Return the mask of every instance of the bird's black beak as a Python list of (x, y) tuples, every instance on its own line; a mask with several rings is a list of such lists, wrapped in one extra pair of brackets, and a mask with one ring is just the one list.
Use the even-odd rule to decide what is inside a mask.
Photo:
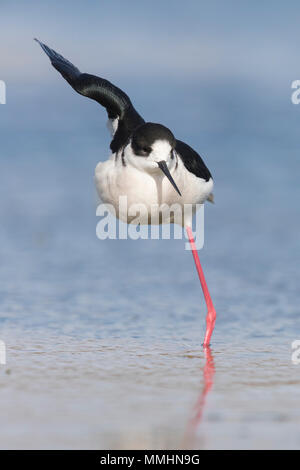
[(174, 180), (171, 175), (167, 166), (166, 161), (161, 161), (157, 163), (159, 167), (165, 175), (169, 180), (172, 185), (180, 196), (181, 196), (181, 194)]

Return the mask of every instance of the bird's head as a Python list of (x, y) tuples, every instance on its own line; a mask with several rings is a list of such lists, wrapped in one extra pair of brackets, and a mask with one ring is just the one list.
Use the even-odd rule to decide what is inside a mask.
[(152, 123), (145, 123), (137, 128), (134, 132), (128, 145), (125, 150), (126, 152), (126, 158), (130, 164), (142, 171), (154, 174), (164, 174), (169, 180), (177, 192), (181, 195), (177, 186), (170, 173), (170, 169), (175, 166), (175, 149), (176, 139), (170, 130), (163, 125)]

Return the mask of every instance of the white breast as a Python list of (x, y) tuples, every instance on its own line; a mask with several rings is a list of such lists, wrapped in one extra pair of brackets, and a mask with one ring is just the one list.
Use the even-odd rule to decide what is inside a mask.
[[(181, 192), (182, 196), (177, 193), (166, 177), (162, 174), (150, 174), (129, 165), (123, 166), (120, 154), (116, 160), (116, 154), (112, 154), (108, 161), (98, 163), (95, 170), (95, 182), (98, 194), (100, 198), (104, 203), (112, 205), (116, 212), (117, 217), (124, 221), (129, 222), (134, 218), (129, 210), (133, 205), (140, 204), (144, 205), (149, 215), (152, 209), (152, 216), (156, 211), (160, 212), (161, 203), (170, 206), (176, 203), (182, 207), (185, 204), (203, 204), (212, 191), (213, 187), (213, 180), (206, 181), (198, 177), (187, 171), (179, 157), (178, 161), (178, 165), (171, 170), (172, 175)], [(127, 208), (125, 212), (119, 211), (119, 200), (120, 196), (127, 196)], [(160, 217), (160, 223), (166, 223), (171, 220), (162, 220)], [(142, 223), (149, 223), (148, 218)], [(186, 222), (182, 221), (182, 225)]]

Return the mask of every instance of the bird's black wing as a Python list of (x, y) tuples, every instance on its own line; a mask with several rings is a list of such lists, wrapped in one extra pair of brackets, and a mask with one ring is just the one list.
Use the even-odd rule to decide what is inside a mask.
[(212, 176), (210, 172), (206, 166), (204, 162), (198, 153), (185, 143), (179, 140), (176, 140), (176, 144), (175, 148), (176, 152), (180, 157), (184, 165), (189, 172), (193, 173), (196, 177), (204, 179), (205, 181), (209, 181)]
[(90, 74), (82, 73), (70, 62), (62, 56), (35, 38), (49, 58), (54, 68), (60, 72), (63, 77), (73, 88), (77, 92), (96, 101), (106, 108), (109, 119), (113, 120), (117, 118), (118, 122), (117, 129), (113, 136), (113, 139), (110, 145), (111, 151), (116, 152), (124, 145), (135, 128), (144, 123), (144, 119), (140, 116), (134, 108), (128, 96), (122, 90), (115, 86), (107, 80)]

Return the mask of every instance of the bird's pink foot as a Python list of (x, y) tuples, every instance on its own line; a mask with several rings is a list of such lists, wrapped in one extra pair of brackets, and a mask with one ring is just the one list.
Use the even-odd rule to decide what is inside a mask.
[(213, 306), (208, 310), (206, 318), (206, 331), (203, 346), (205, 347), (209, 346), (211, 337), (214, 329), (216, 318), (216, 312)]

